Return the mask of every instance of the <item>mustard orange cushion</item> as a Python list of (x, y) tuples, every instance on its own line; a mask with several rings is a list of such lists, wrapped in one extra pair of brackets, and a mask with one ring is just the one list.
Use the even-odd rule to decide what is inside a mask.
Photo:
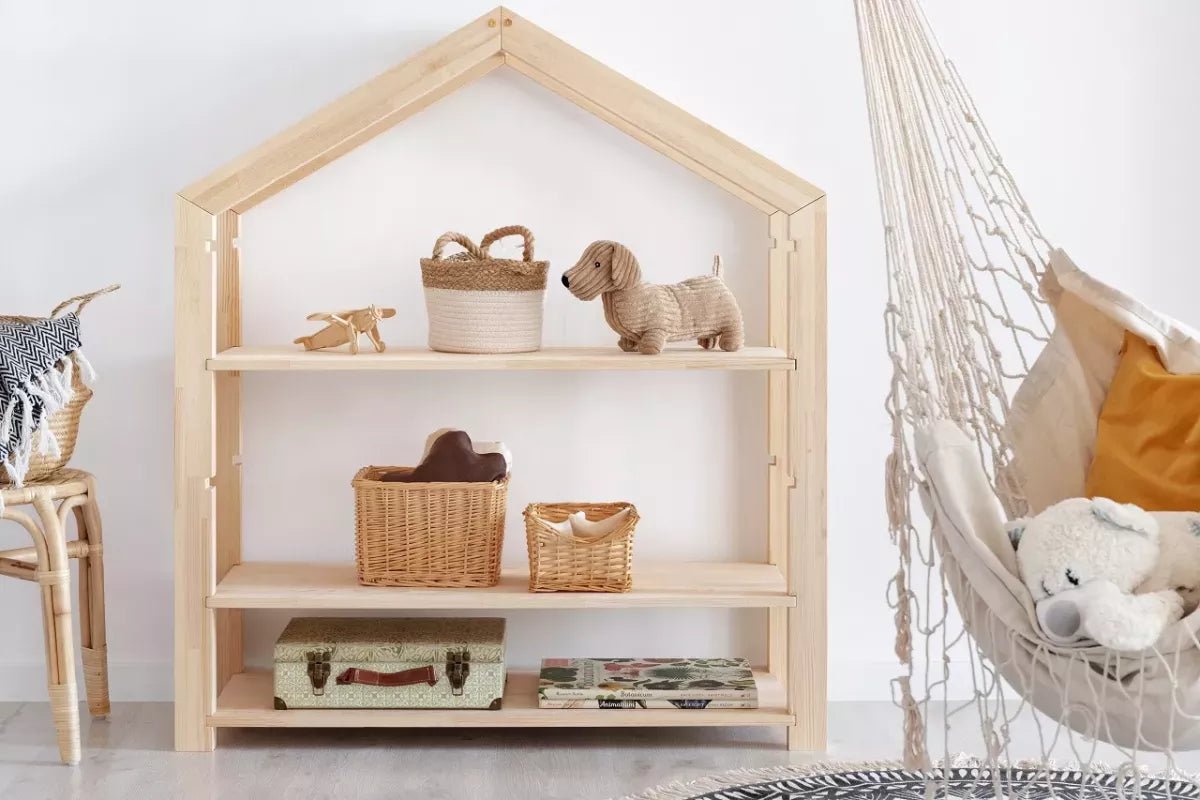
[(1200, 375), (1173, 375), (1166, 370), (1155, 349), (1140, 337), (1126, 333), (1119, 365), (1102, 407), (1098, 423), (1094, 458), (1087, 477), (1085, 491), (1087, 495), (1108, 497), (1123, 503), (1134, 503), (1149, 511), (1200, 511)]

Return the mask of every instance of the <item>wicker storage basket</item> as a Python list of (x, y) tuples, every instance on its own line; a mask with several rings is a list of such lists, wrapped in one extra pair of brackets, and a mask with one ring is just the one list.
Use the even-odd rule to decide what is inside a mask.
[(490, 483), (450, 482), (424, 483), (388, 482), (378, 480), (383, 473), (406, 468), (369, 466), (359, 470), (353, 481), (356, 509), (356, 559), (358, 580), (361, 584), (418, 587), (488, 587), (498, 584), (505, 519), (508, 479)]
[[(38, 453), (36, 449), (30, 459), (28, 469), (24, 479), (26, 483), (39, 481), (49, 477), (66, 466), (73, 455), (77, 441), (79, 425), (83, 409), (93, 395), (81, 378), (79, 366), (72, 372), (72, 400), (48, 418), (47, 424), (58, 443), (59, 451), (57, 456)], [(115, 291), (119, 286), (111, 286), (98, 291), (76, 296), (65, 300), (53, 309), (48, 318), (55, 317), (67, 310), (72, 304), (76, 304), (73, 313), (79, 314), (85, 306), (98, 296)], [(45, 318), (9, 315), (0, 315), (0, 324), (29, 324)], [(10, 482), (6, 471), (0, 468), (0, 484), (6, 484)]]
[[(431, 258), (420, 259), (429, 323), (429, 347), (436, 351), (462, 353), (511, 353), (537, 351), (541, 346), (544, 295), (549, 262), (533, 260), (534, 244), (532, 233), (522, 226), (508, 226), (497, 229), (486, 235), (478, 246), (462, 234), (449, 232), (439, 237), (434, 246)], [(494, 242), (509, 235), (521, 235), (524, 240), (523, 260), (491, 258), (488, 250)], [(466, 251), (443, 259), (443, 251), (449, 243), (458, 243)]]
[[(627, 592), (632, 588), (631, 569), (633, 536), (639, 518), (635, 507), (628, 502), (601, 504), (561, 503), (528, 505), (524, 514), (530, 565), (530, 592), (566, 591)], [(583, 511), (588, 521), (598, 521), (607, 518), (625, 509), (630, 509), (627, 518), (617, 529), (605, 535), (590, 539), (561, 533), (546, 523), (561, 523), (576, 511)]]

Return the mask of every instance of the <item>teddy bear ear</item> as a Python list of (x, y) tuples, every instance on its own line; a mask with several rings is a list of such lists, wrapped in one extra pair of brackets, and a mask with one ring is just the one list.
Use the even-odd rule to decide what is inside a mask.
[(1030, 518), (1023, 517), (1005, 523), (1005, 529), (1014, 550), (1018, 550), (1019, 542), (1025, 531)]
[(1132, 504), (1121, 504), (1111, 499), (1103, 497), (1092, 498), (1091, 509), (1094, 516), (1101, 520), (1117, 527), (1135, 532), (1150, 537), (1155, 536), (1158, 532), (1157, 522), (1145, 511), (1136, 505)]

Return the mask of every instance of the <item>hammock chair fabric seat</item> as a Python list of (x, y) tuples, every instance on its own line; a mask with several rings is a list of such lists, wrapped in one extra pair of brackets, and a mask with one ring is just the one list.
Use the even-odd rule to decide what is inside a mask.
[[(915, 456), (925, 477), (920, 491), (960, 614), (982, 651), (1011, 685), (1038, 710), (1090, 737), (1140, 749), (1200, 749), (1200, 653), (1195, 632), (1200, 626), (1200, 610), (1168, 629), (1151, 652), (1119, 655), (1087, 641), (1076, 645), (1058, 645), (1040, 632), (1032, 597), (1018, 576), (1015, 555), (1004, 529), (1006, 515), (982, 465), (977, 445), (952, 422), (943, 419), (918, 430)], [(1200, 337), (1185, 326), (1155, 312), (1079, 270), (1061, 251), (1054, 251), (1041, 290), (1054, 307), (1057, 324), (1049, 342), (1015, 394), (1006, 432), (1013, 449), (1010, 476), (1028, 500), (1030, 514), (1064, 498), (1082, 495), (1101, 405), (1118, 363), (1126, 329), (1154, 345), (1170, 372), (1200, 374)]]

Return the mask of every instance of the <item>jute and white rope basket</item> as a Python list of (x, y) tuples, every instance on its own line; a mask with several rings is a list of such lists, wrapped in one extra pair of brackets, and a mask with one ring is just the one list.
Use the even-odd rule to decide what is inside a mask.
[[(544, 293), (549, 262), (534, 260), (534, 237), (526, 227), (515, 225), (498, 228), (487, 234), (478, 246), (461, 233), (447, 232), (436, 241), (430, 258), (420, 260), (429, 322), (429, 347), (434, 351), (461, 353), (511, 353), (536, 351), (541, 348)], [(519, 260), (492, 258), (488, 250), (493, 243), (509, 235), (520, 235), (524, 240), (523, 258)], [(451, 243), (458, 243), (465, 251), (443, 259), (443, 250)]]

